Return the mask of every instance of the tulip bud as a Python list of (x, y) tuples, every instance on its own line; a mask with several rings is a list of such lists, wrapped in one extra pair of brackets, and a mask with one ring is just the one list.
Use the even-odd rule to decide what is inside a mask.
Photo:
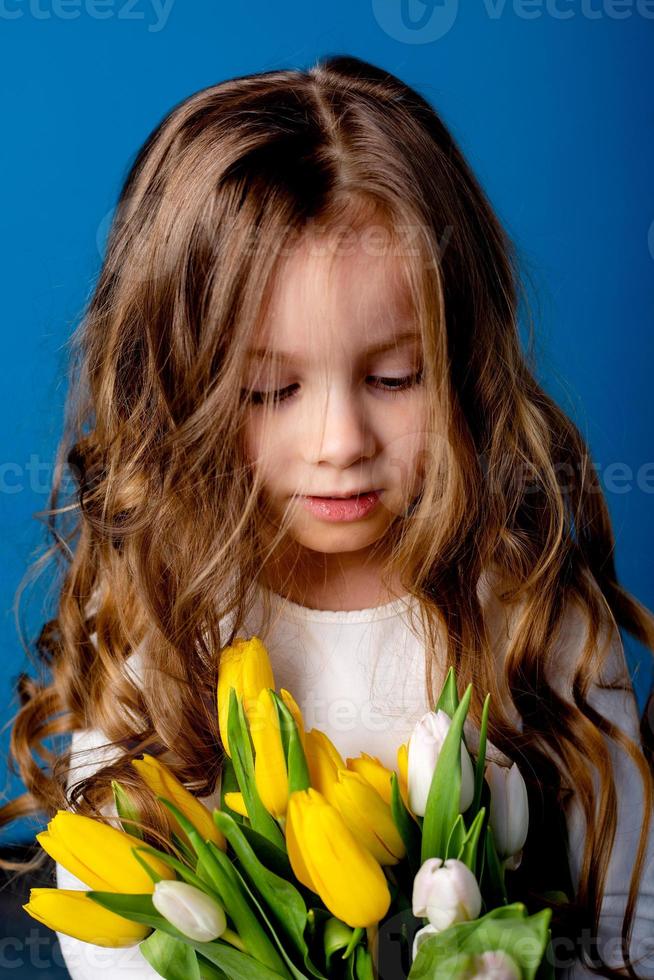
[(379, 864), (367, 848), (362, 845), (352, 833), (337, 808), (331, 805), (319, 791), (312, 787), (290, 793), (287, 813), (286, 842), (291, 867), (298, 880), (319, 895), (332, 915), (353, 928), (373, 926), (387, 914), (391, 899), (387, 880)]
[[(226, 850), (226, 840), (214, 823), (210, 812), (177, 778), (161, 759), (144, 753), (141, 758), (132, 759), (132, 764), (154, 795), (162, 797), (173, 803), (194, 826), (204, 840), (212, 840), (222, 851)], [(172, 814), (168, 814), (169, 825), (183, 840), (187, 840), (186, 833)]]
[(345, 759), (348, 770), (356, 772), (364, 778), (370, 785), (374, 787), (385, 802), (390, 805), (391, 801), (391, 771), (384, 766), (378, 758), (362, 751), (358, 757)]
[(522, 972), (520, 968), (513, 958), (502, 950), (493, 950), (474, 956), (470, 971), (465, 975), (474, 980), (521, 980)]
[(398, 786), (402, 800), (403, 800), (405, 807), (409, 808), (408, 795), (408, 743), (402, 743), (397, 750), (397, 764)]
[(198, 942), (210, 942), (218, 938), (225, 931), (227, 923), (224, 910), (213, 898), (194, 886), (182, 881), (170, 881), (162, 880), (155, 885), (152, 900), (153, 905), (161, 915), (185, 936)]
[[(433, 775), (436, 767), (443, 743), (451, 725), (451, 719), (444, 710), (435, 712), (427, 712), (416, 725), (410, 737), (408, 747), (408, 791), (409, 807), (415, 815), (424, 816)], [(474, 773), (469, 754), (462, 739), (461, 744), (461, 786), (459, 804), (459, 810), (462, 814), (471, 805), (474, 795)]]
[[(522, 980), (522, 971), (513, 958), (500, 949), (475, 955), (470, 955), (465, 965), (457, 975), (462, 980)], [(418, 951), (423, 942), (440, 931), (432, 925), (428, 924), (417, 932), (414, 937), (412, 953), (412, 961), (416, 958)]]
[(94, 945), (113, 948), (133, 946), (142, 941), (151, 931), (150, 926), (133, 922), (106, 909), (88, 897), (85, 891), (56, 888), (38, 887), (31, 889), (28, 903), (22, 907), (32, 918), (53, 930)]
[[(47, 830), (37, 834), (38, 843), (52, 858), (94, 890), (136, 894), (151, 893), (153, 888), (152, 879), (135, 857), (132, 849), (144, 846), (141, 840), (102, 822), (82, 814), (61, 810), (48, 823)], [(174, 878), (175, 874), (160, 858), (148, 855), (145, 861), (163, 878)]]
[(413, 914), (417, 917), (426, 917), (437, 932), (441, 931), (458, 922), (468, 921), (478, 917), (481, 910), (482, 898), (475, 876), (464, 863), (456, 859), (429, 858), (422, 865), (414, 879), (412, 898)]
[(332, 804), (337, 805), (332, 790), (334, 785), (338, 780), (338, 772), (347, 768), (345, 762), (336, 747), (325, 733), (315, 728), (305, 733), (305, 741), (306, 757), (310, 774), (311, 786), (319, 791)]
[(508, 767), (489, 762), (485, 768), (485, 772), (491, 795), (489, 819), (497, 852), (501, 860), (513, 859), (511, 865), (514, 869), (519, 863), (519, 855), (526, 841), (529, 822), (528, 796), (524, 780), (516, 763)]
[(275, 688), (275, 681), (267, 649), (259, 637), (253, 636), (248, 639), (236, 638), (232, 644), (221, 649), (218, 674), (217, 697), (218, 721), (221, 741), (227, 755), (231, 758), (231, 751), (228, 740), (228, 719), (231, 687), (235, 688), (238, 699), (242, 701), (245, 715), (248, 716), (250, 706), (263, 688)]

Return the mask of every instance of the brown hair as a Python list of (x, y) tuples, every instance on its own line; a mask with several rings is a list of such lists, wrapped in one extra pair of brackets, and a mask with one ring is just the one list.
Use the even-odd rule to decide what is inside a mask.
[[(143, 751), (173, 750), (177, 775), (200, 796), (212, 792), (222, 761), (214, 697), (219, 649), (237, 635), (248, 607), (249, 584), (257, 579), (273, 551), (258, 475), (244, 457), (241, 434), (247, 405), (241, 393), (244, 353), (285, 248), (308, 228), (363, 230), (376, 220), (406, 273), (421, 330), (433, 429), (445, 436), (428, 449), (423, 489), (410, 510), (394, 519), (387, 561), (419, 600), (426, 628), (427, 684), (443, 638), (461, 690), (474, 682), (470, 716), (479, 725), (484, 692), (492, 694), (489, 736), (557, 806), (577, 791), (588, 825), (577, 903), (581, 922), (596, 933), (605, 877), (616, 828), (616, 795), (607, 737), (628, 752), (644, 782), (644, 820), (622, 932), (630, 935), (654, 795), (650, 748), (629, 739), (586, 700), (609, 654), (599, 637), (620, 627), (654, 650), (654, 616), (618, 584), (613, 558), (614, 540), (607, 506), (582, 434), (535, 380), (532, 345), (523, 353), (518, 332), (518, 301), (522, 291), (515, 251), (477, 180), (438, 114), (418, 93), (388, 72), (353, 57), (334, 55), (305, 70), (276, 70), (235, 78), (197, 92), (173, 108), (147, 139), (124, 182), (97, 285), (73, 340), (67, 417), (46, 517), (53, 542), (37, 566), (60, 559), (56, 613), (37, 638), (37, 677), (22, 677), (10, 749), (28, 792), (0, 809), (0, 823), (66, 806), (97, 815), (110, 798), (114, 777), (137, 792), (153, 835), (164, 826), (128, 761)], [(100, 728), (119, 751), (116, 761), (66, 789), (69, 756), (46, 751), (45, 740), (88, 727)], [(570, 602), (584, 611), (590, 628), (577, 663), (569, 664), (573, 698), (562, 699), (544, 675)], [(501, 608), (518, 611), (500, 672), (475, 584), (491, 568)], [(147, 670), (137, 684), (126, 669), (127, 657), (138, 647)], [(600, 772), (598, 811), (592, 765)], [(530, 833), (525, 852), (543, 845)], [(603, 977), (625, 975), (606, 966)], [(220, 635), (228, 615), (232, 632)]]

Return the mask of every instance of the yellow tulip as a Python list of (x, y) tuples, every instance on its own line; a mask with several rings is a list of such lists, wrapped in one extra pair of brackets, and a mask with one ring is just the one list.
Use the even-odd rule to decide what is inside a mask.
[[(84, 815), (66, 811), (59, 811), (48, 824), (47, 830), (37, 835), (38, 842), (52, 858), (94, 890), (134, 894), (153, 893), (154, 883), (132, 852), (132, 847), (143, 847), (143, 842), (137, 838), (113, 827)], [(153, 855), (142, 853), (142, 857), (162, 878), (173, 879), (176, 875), (167, 865)]]
[(397, 753), (398, 773), (398, 787), (403, 801), (408, 810), (408, 747), (405, 742), (398, 747)]
[(248, 817), (247, 807), (246, 806), (241, 792), (233, 791), (235, 792), (226, 792), (224, 795), (224, 799), (225, 803), (228, 807), (244, 817)]
[(368, 927), (380, 921), (389, 909), (391, 898), (384, 872), (369, 850), (361, 845), (351, 832), (340, 813), (314, 788), (291, 792), (287, 809), (286, 838), (289, 859), (296, 877), (306, 886), (318, 894), (332, 914), (352, 927)]
[[(204, 840), (212, 840), (221, 850), (226, 850), (226, 841), (224, 835), (216, 826), (208, 809), (182, 784), (162, 761), (148, 754), (143, 754), (142, 758), (132, 760), (132, 764), (153, 793), (169, 800), (182, 812), (198, 831)], [(167, 811), (171, 828), (186, 841), (186, 835), (174, 815)]]
[(105, 947), (123, 947), (135, 945), (145, 938), (151, 931), (151, 927), (128, 920), (102, 907), (88, 897), (84, 891), (49, 888), (31, 888), (29, 902), (22, 907), (32, 917), (49, 928), (85, 942)]
[(312, 786), (324, 795), (328, 801), (333, 803), (332, 788), (338, 779), (338, 772), (347, 768), (345, 762), (336, 748), (327, 735), (318, 729), (312, 729), (306, 733), (305, 742), (305, 752)]
[(261, 801), (270, 814), (277, 818), (285, 815), (288, 802), (288, 775), (277, 710), (269, 689), (263, 688), (257, 698), (252, 701), (248, 716), (255, 753), (254, 769), (256, 786)]
[(305, 749), (306, 739), (303, 718), (299, 707), (290, 693), (285, 688), (280, 688), (280, 695), (282, 700), (291, 713), (297, 726), (299, 736), (303, 749)]
[(374, 787), (385, 802), (391, 804), (391, 771), (384, 766), (378, 758), (362, 752), (359, 757), (346, 759), (347, 769), (356, 772), (364, 778), (370, 785)]
[(217, 689), (217, 705), (220, 736), (226, 754), (231, 758), (227, 732), (230, 689), (235, 688), (238, 699), (242, 700), (246, 717), (249, 717), (249, 709), (251, 701), (257, 698), (263, 688), (275, 688), (274, 676), (266, 648), (256, 635), (249, 639), (237, 638), (232, 645), (224, 647), (220, 653)]
[(372, 854), (381, 865), (397, 864), (406, 853), (406, 849), (393, 820), (390, 807), (379, 794), (360, 774), (347, 770), (339, 770), (338, 780), (331, 789), (338, 809), (353, 834)]

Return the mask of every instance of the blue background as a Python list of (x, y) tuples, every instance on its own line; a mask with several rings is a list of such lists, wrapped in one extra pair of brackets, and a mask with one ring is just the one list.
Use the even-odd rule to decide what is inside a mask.
[[(232, 76), (277, 67), (306, 67), (322, 53), (351, 53), (380, 64), (416, 87), (439, 110), (468, 157), (521, 254), (537, 325), (541, 381), (581, 427), (589, 442), (615, 525), (617, 570), (625, 587), (650, 608), (654, 607), (654, 462), (652, 407), (654, 276), (653, 3), (622, 0), (576, 0), (445, 2), (366, 0), (325, 4), (249, 2), (246, 6), (198, 0), (128, 0), (0, 0), (0, 33), (5, 147), (1, 162), (4, 284), (2, 294), (4, 439), (0, 464), (0, 518), (4, 550), (0, 569), (1, 715), (4, 723), (14, 711), (13, 680), (25, 663), (12, 608), (21, 577), (45, 538), (33, 514), (45, 508), (66, 386), (66, 344), (93, 287), (111, 212), (129, 163), (145, 138), (171, 106), (198, 89)], [(627, 651), (642, 708), (652, 680), (651, 656), (627, 638)], [(38, 630), (47, 588), (41, 583), (26, 626), (30, 637)], [(0, 787), (13, 796), (20, 786), (1, 766)], [(26, 837), (34, 828), (24, 821), (13, 837)], [(9, 738), (5, 724), (0, 746), (5, 755)]]

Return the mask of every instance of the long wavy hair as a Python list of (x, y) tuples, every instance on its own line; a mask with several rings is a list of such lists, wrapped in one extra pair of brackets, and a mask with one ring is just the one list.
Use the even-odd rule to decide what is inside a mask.
[[(238, 634), (251, 603), (251, 589), (286, 534), (283, 523), (273, 533), (256, 468), (247, 461), (242, 436), (249, 405), (243, 390), (245, 355), (284, 255), (307, 229), (384, 230), (386, 246), (406, 275), (422, 336), (425, 377), (434, 442), (426, 447), (424, 484), (411, 508), (393, 519), (384, 564), (418, 600), (425, 628), (426, 686), (432, 690), (434, 663), (454, 665), (460, 691), (473, 682), (470, 719), (480, 724), (484, 693), (491, 692), (489, 738), (521, 767), (528, 785), (533, 819), (523, 858), (523, 888), (535, 887), (547, 800), (559, 809), (576, 792), (588, 826), (577, 894), (566, 909), (575, 927), (596, 933), (618, 809), (609, 742), (627, 752), (642, 780), (645, 812), (623, 924), (625, 941), (631, 933), (654, 795), (651, 745), (644, 724), (633, 741), (593, 707), (586, 696), (601, 677), (612, 645), (599, 641), (621, 628), (654, 650), (654, 616), (617, 582), (611, 519), (586, 443), (575, 425), (535, 381), (533, 333), (526, 353), (519, 340), (519, 301), (524, 295), (515, 249), (464, 157), (438, 114), (420, 94), (389, 73), (352, 56), (329, 56), (306, 70), (273, 70), (231, 79), (197, 92), (173, 108), (148, 137), (127, 175), (113, 220), (98, 281), (72, 340), (67, 412), (45, 519), (51, 540), (30, 574), (55, 566), (56, 611), (34, 643), (34, 674), (20, 676), (10, 755), (28, 791), (0, 809), (0, 826), (22, 816), (70, 807), (102, 818), (115, 778), (136, 793), (152, 840), (163, 835), (166, 817), (146, 792), (129, 761), (145, 750), (174, 753), (174, 772), (200, 797), (213, 792), (223, 758), (215, 709), (215, 688), (220, 649)], [(100, 729), (116, 752), (114, 761), (82, 779), (70, 781), (70, 751), (49, 748), (50, 741), (87, 727)], [(573, 664), (553, 659), (570, 604), (583, 612), (589, 629)], [(492, 569), (496, 600), (512, 626), (492, 637), (475, 584)], [(137, 647), (146, 668), (137, 682), (126, 666)], [(563, 667), (569, 672), (569, 698), (551, 681)], [(596, 959), (599, 976), (626, 975)], [(5, 866), (22, 870), (35, 865), (5, 861)]]

